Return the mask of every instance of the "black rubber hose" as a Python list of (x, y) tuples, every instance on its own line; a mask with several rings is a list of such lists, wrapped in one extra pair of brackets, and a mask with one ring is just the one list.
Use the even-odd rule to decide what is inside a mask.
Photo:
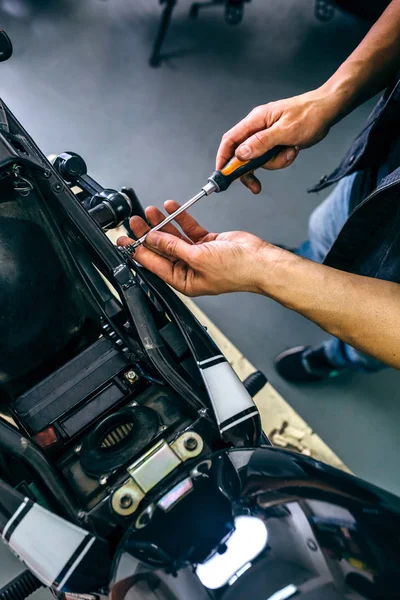
[(70, 494), (62, 483), (61, 479), (42, 451), (32, 441), (25, 437), (14, 427), (0, 417), (0, 450), (21, 461), (31, 469), (44, 484), (50, 497), (55, 501), (58, 507), (60, 515), (75, 523), (79, 522), (77, 516), (78, 510), (70, 499)]
[(260, 371), (256, 371), (249, 375), (243, 382), (244, 386), (252, 398), (266, 385), (268, 381), (265, 375)]
[(126, 290), (123, 290), (122, 294), (136, 330), (146, 353), (150, 361), (155, 368), (164, 378), (171, 387), (181, 396), (186, 399), (193, 408), (197, 410), (204, 408), (204, 404), (200, 399), (205, 394), (196, 386), (189, 385), (184, 376), (180, 373), (179, 368), (171, 359), (162, 339), (157, 329), (146, 297), (143, 291), (138, 284), (134, 284)]
[(45, 587), (40, 580), (36, 578), (34, 574), (29, 570), (25, 570), (6, 585), (0, 589), (0, 600), (24, 600), (41, 587)]

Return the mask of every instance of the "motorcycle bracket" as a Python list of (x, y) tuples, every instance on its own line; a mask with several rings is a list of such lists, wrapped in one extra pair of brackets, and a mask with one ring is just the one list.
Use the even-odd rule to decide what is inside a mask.
[(193, 431), (187, 431), (181, 435), (169, 445), (166, 441), (162, 440), (155, 445), (143, 456), (127, 468), (131, 479), (127, 481), (113, 493), (111, 502), (113, 510), (121, 516), (128, 516), (133, 514), (137, 509), (140, 503), (148, 493), (168, 475), (183, 463), (201, 454), (204, 444), (201, 436)]

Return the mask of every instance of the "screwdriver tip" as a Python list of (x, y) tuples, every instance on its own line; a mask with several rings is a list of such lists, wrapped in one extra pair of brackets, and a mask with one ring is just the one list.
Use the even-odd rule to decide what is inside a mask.
[(124, 255), (128, 257), (130, 257), (135, 253), (136, 249), (136, 248), (140, 245), (135, 242), (136, 243), (133, 243), (123, 247), (119, 247), (120, 252)]

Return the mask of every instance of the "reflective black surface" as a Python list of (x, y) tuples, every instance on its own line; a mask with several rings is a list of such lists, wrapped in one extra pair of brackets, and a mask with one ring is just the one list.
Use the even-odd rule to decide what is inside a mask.
[(3, 62), (9, 59), (12, 55), (13, 51), (13, 47), (10, 39), (4, 30), (0, 30), (0, 62)]
[(307, 457), (272, 448), (253, 450), (232, 450), (213, 455), (208, 463), (182, 473), (181, 488), (167, 494), (161, 492), (151, 498), (146, 526), (138, 529), (133, 522), (121, 545), (115, 568), (111, 594), (112, 600), (167, 599), (282, 600), (293, 597), (305, 600), (368, 599), (392, 599), (400, 597), (400, 500), (376, 487)]

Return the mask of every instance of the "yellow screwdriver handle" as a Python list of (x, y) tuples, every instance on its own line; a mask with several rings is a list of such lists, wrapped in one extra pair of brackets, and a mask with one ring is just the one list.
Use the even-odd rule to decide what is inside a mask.
[(216, 192), (224, 191), (230, 186), (233, 181), (255, 170), (268, 162), (283, 150), (284, 146), (276, 146), (258, 157), (247, 161), (241, 161), (235, 156), (231, 159), (223, 169), (214, 172), (208, 180), (216, 186)]

